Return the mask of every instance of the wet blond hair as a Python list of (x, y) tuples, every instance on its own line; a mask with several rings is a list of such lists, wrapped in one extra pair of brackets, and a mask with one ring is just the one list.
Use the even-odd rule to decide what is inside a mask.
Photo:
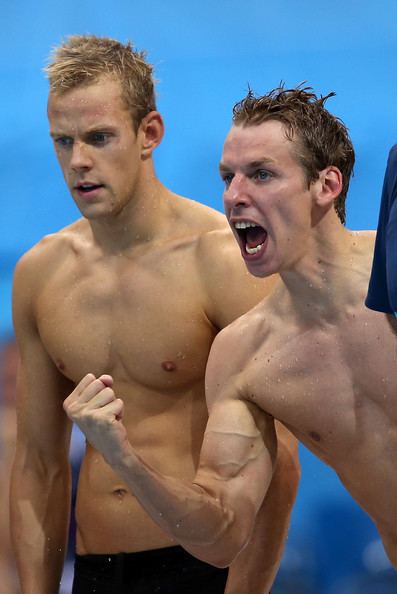
[(146, 53), (142, 51), (136, 51), (131, 42), (124, 44), (114, 39), (92, 35), (72, 35), (51, 51), (49, 64), (44, 69), (49, 81), (51, 93), (62, 94), (77, 87), (94, 84), (103, 76), (108, 76), (120, 82), (122, 91), (122, 97), (128, 110), (131, 114), (135, 130), (137, 130), (143, 118), (151, 111), (156, 110), (153, 73), (153, 66), (146, 61)]

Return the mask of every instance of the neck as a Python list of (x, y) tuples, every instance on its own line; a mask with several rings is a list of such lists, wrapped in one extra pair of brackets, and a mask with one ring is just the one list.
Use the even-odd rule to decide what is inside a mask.
[(89, 220), (90, 225), (95, 243), (99, 245), (103, 251), (112, 254), (122, 253), (160, 237), (164, 230), (167, 219), (164, 212), (170, 208), (171, 193), (153, 176), (149, 184), (139, 188), (124, 207), (119, 211), (108, 216)]
[(295, 312), (301, 320), (319, 320), (330, 321), (334, 319), (351, 306), (357, 304), (358, 300), (364, 300), (365, 292), (368, 282), (369, 266), (368, 251), (363, 244), (359, 233), (350, 231), (344, 228), (336, 218), (325, 224), (321, 224), (314, 228), (312, 235), (308, 243), (308, 248), (302, 258), (290, 269), (280, 273), (281, 281), (278, 293), (274, 296), (282, 306), (284, 312), (286, 307)]

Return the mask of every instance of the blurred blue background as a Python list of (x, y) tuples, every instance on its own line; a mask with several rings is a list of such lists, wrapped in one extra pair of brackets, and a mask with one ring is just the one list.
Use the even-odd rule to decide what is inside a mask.
[[(397, 0), (366, 1), (338, 0), (318, 2), (313, 0), (253, 0), (246, 2), (231, 0), (191, 2), (179, 0), (135, 0), (58, 1), (3, 0), (1, 8), (0, 73), (2, 83), (0, 196), (0, 340), (12, 336), (10, 297), (13, 267), (21, 254), (47, 233), (58, 230), (79, 216), (66, 190), (51, 147), (46, 120), (47, 83), (42, 72), (50, 49), (71, 33), (91, 33), (132, 40), (139, 49), (145, 49), (156, 70), (158, 106), (166, 122), (166, 135), (155, 157), (158, 176), (170, 189), (222, 210), (222, 186), (216, 172), (223, 141), (230, 125), (232, 105), (246, 93), (248, 84), (259, 94), (285, 81), (290, 87), (306, 80), (322, 95), (334, 90), (338, 95), (328, 101), (328, 108), (347, 123), (356, 149), (357, 160), (347, 205), (348, 226), (354, 229), (376, 228), (384, 168), (390, 146), (397, 141), (397, 82), (395, 61), (397, 54)], [(301, 448), (303, 477), (278, 586), (283, 593), (334, 594), (375, 592), (382, 594), (397, 592), (372, 525), (345, 492), (332, 472)], [(370, 580), (377, 588), (365, 590)]]

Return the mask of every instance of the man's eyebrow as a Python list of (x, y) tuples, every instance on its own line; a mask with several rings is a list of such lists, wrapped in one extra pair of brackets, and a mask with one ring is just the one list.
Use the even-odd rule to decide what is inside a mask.
[(116, 129), (115, 125), (105, 123), (101, 124), (99, 124), (101, 123), (93, 125), (90, 129), (89, 127), (84, 133), (88, 135), (93, 133), (104, 132), (113, 133)]
[[(270, 158), (264, 157), (265, 158), (245, 163), (242, 167), (243, 169), (250, 170), (265, 165), (274, 164), (275, 162), (274, 160)], [(219, 170), (222, 171), (228, 171), (231, 169), (225, 163), (221, 162), (220, 162), (219, 166)]]
[(266, 165), (273, 164), (275, 163), (274, 159), (265, 157), (264, 158), (247, 163), (245, 166), (248, 169), (254, 169), (261, 166)]
[[(96, 124), (84, 131), (84, 136), (88, 136), (92, 134), (99, 133), (101, 132), (110, 134), (115, 132), (116, 128), (114, 125), (106, 124), (107, 123), (102, 124), (98, 123), (100, 124)], [(64, 136), (68, 137), (70, 135), (65, 132), (53, 130), (50, 130), (50, 135), (52, 138), (60, 136)]]
[(49, 133), (51, 138), (53, 138), (61, 136), (66, 136), (66, 135), (60, 132), (54, 130), (50, 130), (50, 132)]

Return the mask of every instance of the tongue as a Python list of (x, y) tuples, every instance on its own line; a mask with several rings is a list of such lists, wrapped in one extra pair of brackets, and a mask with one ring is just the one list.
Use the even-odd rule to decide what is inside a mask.
[(249, 248), (253, 248), (265, 242), (267, 236), (267, 232), (261, 227), (258, 226), (254, 227), (249, 227), (246, 231), (246, 242)]

